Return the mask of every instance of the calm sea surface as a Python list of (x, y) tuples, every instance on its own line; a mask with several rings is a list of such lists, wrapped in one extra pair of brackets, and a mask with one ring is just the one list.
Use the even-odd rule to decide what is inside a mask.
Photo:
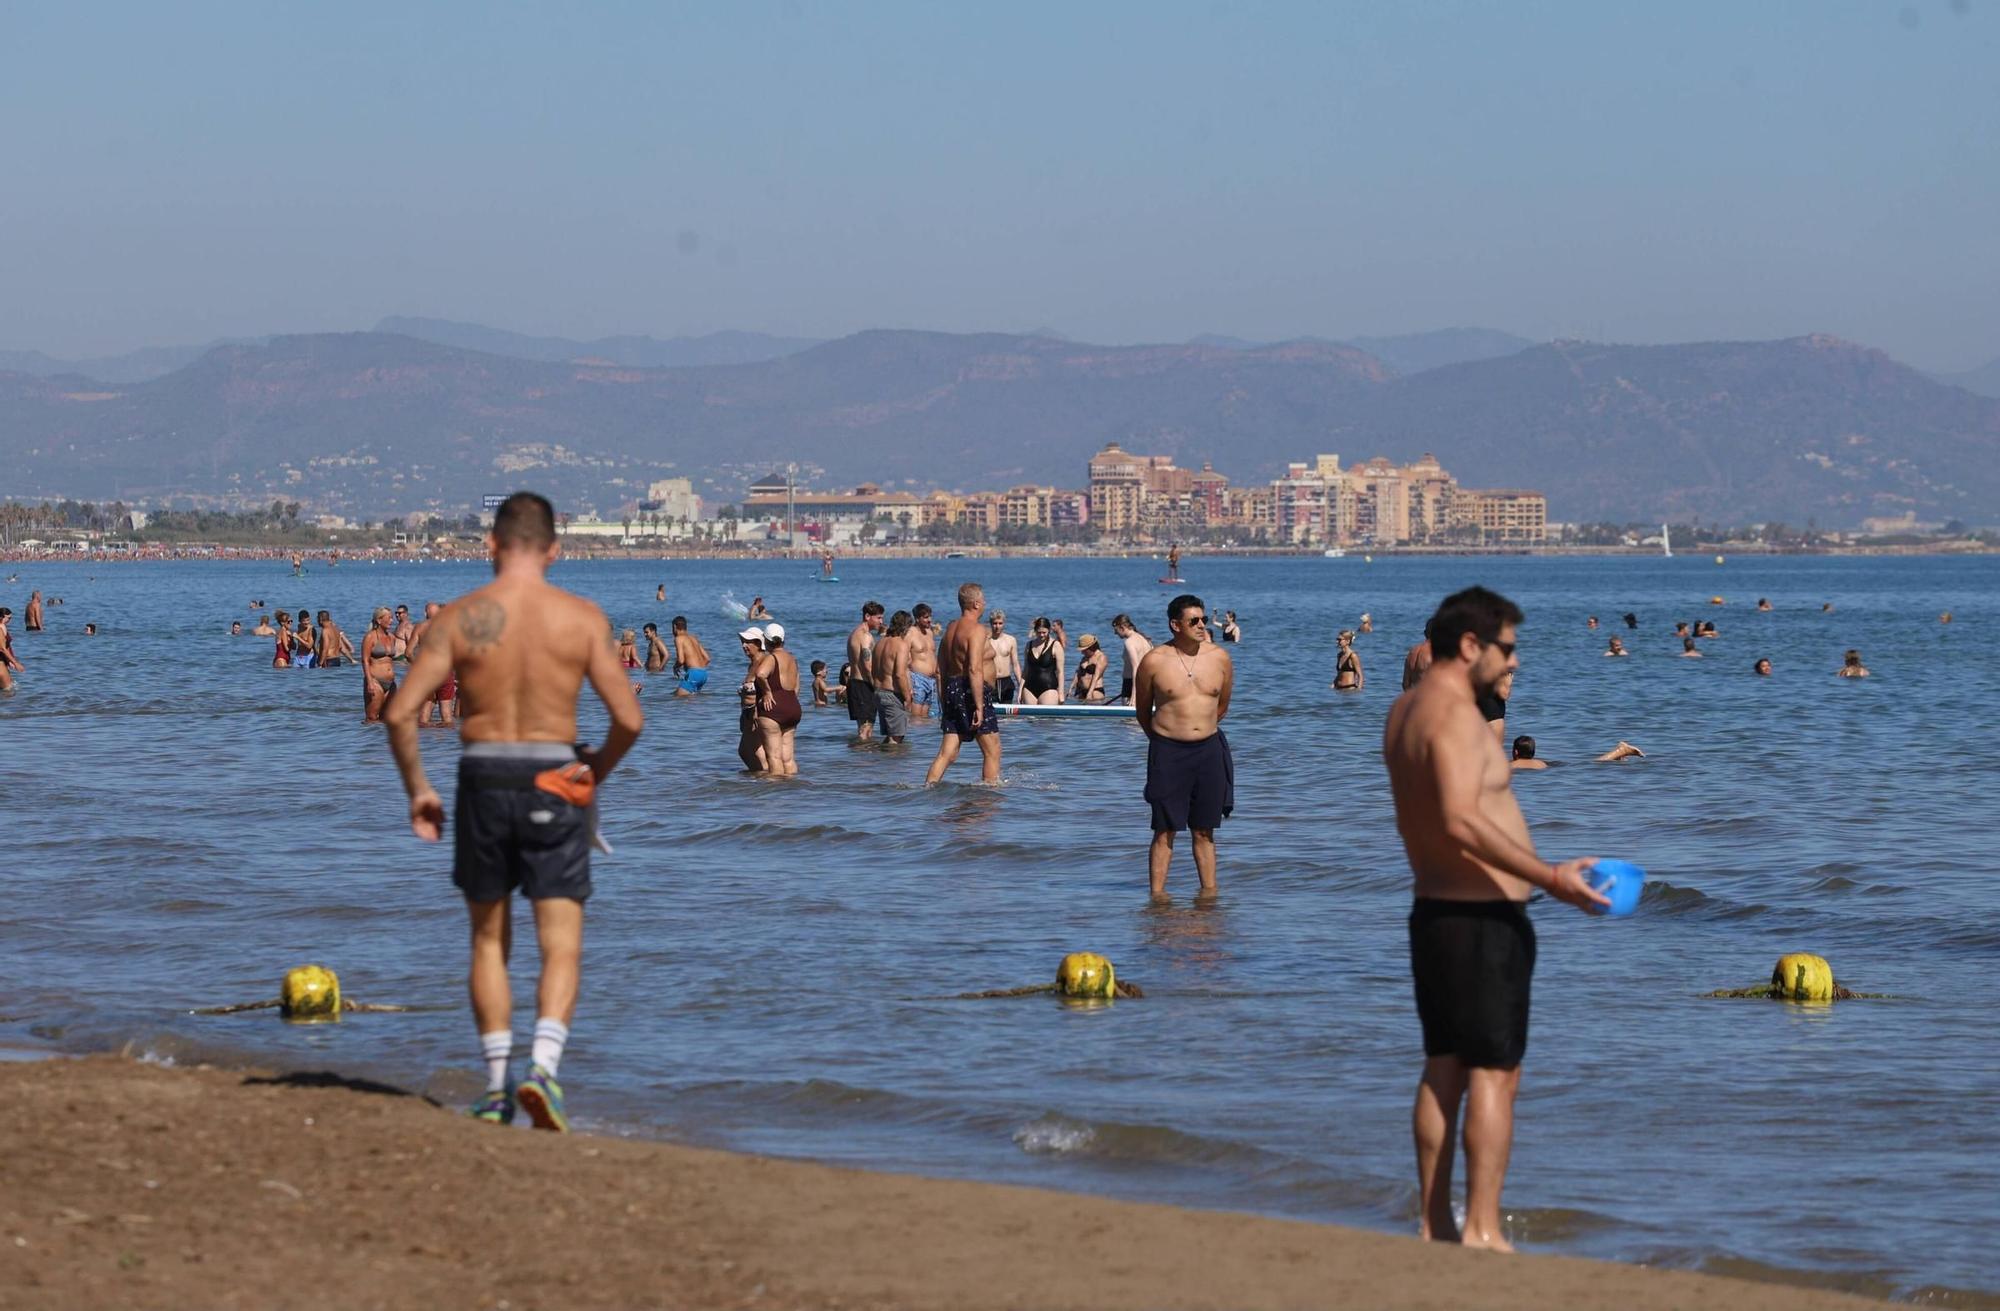
[[(648, 679), (646, 736), (610, 785), (587, 939), (585, 993), (562, 1076), (582, 1126), (817, 1159), (1413, 1230), (1408, 1112), (1420, 1051), (1405, 958), (1408, 883), (1377, 748), (1405, 650), (1442, 594), (1477, 580), (1511, 594), (1528, 612), (1509, 724), (1567, 766), (1516, 781), (1543, 853), (1633, 858), (1654, 876), (1638, 915), (1611, 923), (1538, 902), (1542, 954), (1508, 1203), (1511, 1233), (1530, 1248), (1805, 1281), (1956, 1306), (2000, 1306), (2000, 1032), (1990, 991), (1999, 960), (2000, 563), (1990, 559), (1208, 560), (1183, 566), (1212, 613), (1233, 607), (1245, 625), (1229, 732), (1238, 760), (1238, 811), (1220, 833), (1222, 898), (1197, 909), (1183, 847), (1171, 909), (1146, 904), (1142, 736), (1127, 722), (1006, 723), (1004, 787), (976, 787), (976, 752), (941, 789), (920, 787), (934, 737), (899, 755), (851, 748), (844, 710), (807, 712), (796, 783), (747, 779), (734, 756), (736, 653), (719, 598), (766, 596), (801, 659), (833, 663), (864, 599), (948, 610), (958, 581), (976, 576), (1019, 634), (1037, 613), (1106, 638), (1119, 609), (1162, 635), (1157, 561), (842, 562), (839, 586), (816, 585), (809, 563), (565, 563), (556, 580), (599, 601), (621, 628), (686, 614), (718, 658), (711, 694), (678, 703)], [(360, 672), (271, 670), (269, 640), (225, 635), (251, 599), (334, 611), (357, 641), (372, 606), (451, 598), (484, 576), (478, 567), (351, 563), (294, 580), (284, 564), (24, 565), (0, 598), (20, 612), (31, 586), (66, 599), (43, 634), (15, 633), (28, 672), (0, 707), (0, 1042), (78, 1052), (132, 1042), (162, 1057), (285, 1062), (395, 1078), (456, 1100), (478, 1088), (476, 1039), (462, 1002), (463, 918), (443, 848), (414, 841), (380, 729), (361, 723)], [(310, 959), (336, 967), (350, 996), (437, 1009), (292, 1028), (269, 1016), (191, 1017), (189, 1008), (270, 997), (284, 968)], [(1066, 950), (1103, 950), (1149, 997), (1085, 1011), (1049, 999), (949, 1001), (951, 994), (1045, 981)], [(1826, 954), (1844, 984), (1896, 998), (1816, 1007), (1703, 999), (1704, 991), (1760, 983), (1787, 950)], [(1333, 633), (1368, 611), (1365, 692), (1331, 694)], [(1680, 618), (1718, 621), (1702, 661), (1676, 659)], [(425, 762), (449, 798), (456, 737), (428, 732)], [(1621, 767), (1584, 763), (1623, 736), (1650, 757)], [(1861, 647), (1874, 678), (1834, 679), (1847, 646)], [(516, 994), (529, 999), (535, 954), (524, 940)], [(1609, 633), (1627, 635), (1633, 658), (1601, 658)]]

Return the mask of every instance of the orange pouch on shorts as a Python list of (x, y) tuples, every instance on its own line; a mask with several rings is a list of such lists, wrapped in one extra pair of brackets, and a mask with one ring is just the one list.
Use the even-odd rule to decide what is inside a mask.
[(592, 770), (586, 765), (579, 762), (543, 771), (533, 776), (536, 789), (557, 797), (578, 808), (588, 808), (594, 800), (595, 779)]

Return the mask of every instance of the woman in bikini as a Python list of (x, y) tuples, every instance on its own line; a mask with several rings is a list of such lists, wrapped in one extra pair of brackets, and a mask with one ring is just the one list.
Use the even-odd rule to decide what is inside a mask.
[(784, 649), (785, 634), (781, 625), (773, 623), (766, 626), (764, 650), (751, 668), (757, 696), (757, 725), (769, 774), (780, 776), (794, 776), (798, 773), (794, 751), (795, 731), (802, 717), (802, 707), (798, 696), (799, 674), (796, 658)]
[(1353, 646), (1355, 634), (1352, 630), (1343, 630), (1338, 635), (1338, 651), (1336, 665), (1336, 677), (1332, 685), (1335, 690), (1346, 691), (1359, 691), (1363, 688), (1364, 677), (1361, 661)]
[(618, 644), (618, 654), (622, 667), (629, 670), (642, 668), (637, 652), (637, 636), (635, 630), (625, 629), (621, 634)]
[(371, 723), (380, 722), (383, 710), (396, 689), (395, 667), (393, 657), (395, 642), (391, 624), (391, 611), (386, 607), (378, 607), (373, 614), (371, 626), (364, 636), (362, 646), (364, 675), (365, 721)]

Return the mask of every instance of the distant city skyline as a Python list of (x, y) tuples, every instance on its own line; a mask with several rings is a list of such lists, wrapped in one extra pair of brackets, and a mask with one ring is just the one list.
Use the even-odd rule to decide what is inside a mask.
[(1029, 4), (998, 9), (906, 3), (492, 7), (453, 2), (416, 6), (16, 6), (0, 11), (0, 176), (0, 348), (77, 358), (270, 333), (359, 330), (393, 314), (448, 317), (536, 335), (677, 337), (730, 329), (826, 339), (873, 327), (1025, 332), (1046, 327), (1094, 343), (1382, 336), (1458, 326), (1629, 343), (1764, 339), (1830, 332), (1934, 371), (1966, 370), (2000, 355), (2000, 0), (1673, 5)]

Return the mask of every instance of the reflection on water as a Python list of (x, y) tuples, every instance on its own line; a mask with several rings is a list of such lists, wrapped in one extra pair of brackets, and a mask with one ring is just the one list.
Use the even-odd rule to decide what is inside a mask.
[[(1442, 594), (1476, 580), (1511, 594), (1529, 613), (1508, 727), (1568, 764), (1522, 785), (1523, 806), (1549, 856), (1623, 855), (1654, 875), (1638, 915), (1613, 923), (1541, 903), (1534, 1025), (1507, 1201), (1518, 1238), (1577, 1253), (1815, 1279), (1862, 1290), (1999, 1289), (2000, 1101), (1989, 1008), (1962, 1000), (2000, 961), (2000, 893), (1988, 794), (2000, 757), (1985, 708), (2000, 703), (2000, 581), (1993, 560), (1300, 560), (1239, 562), (1190, 558), (1194, 593), (1244, 618), (1232, 715), (1238, 810), (1218, 832), (1220, 898), (1197, 902), (1183, 841), (1168, 907), (1147, 906), (1143, 738), (1130, 722), (1006, 722), (1004, 787), (979, 787), (966, 757), (945, 787), (921, 788), (935, 727), (898, 752), (854, 748), (844, 708), (808, 709), (797, 738), (801, 777), (779, 787), (740, 774), (731, 663), (692, 701), (646, 679), (647, 734), (604, 790), (604, 828), (618, 855), (598, 862), (581, 1005), (563, 1075), (584, 1125), (849, 1162), (1408, 1228), (1408, 1100), (1420, 1058), (1405, 955), (1408, 882), (1379, 761), (1379, 738), (1402, 653)], [(462, 1099), (479, 1087), (474, 1036), (463, 1010), (464, 915), (449, 882), (449, 848), (415, 844), (380, 731), (360, 723), (359, 671), (270, 670), (268, 640), (225, 636), (253, 595), (329, 609), (357, 632), (374, 604), (445, 599), (480, 580), (479, 568), (352, 563), (294, 580), (281, 565), (23, 566), (20, 585), (68, 597), (47, 634), (16, 634), (29, 672), (0, 708), (0, 817), (8, 898), (0, 910), (0, 1044), (112, 1047), (342, 1069)], [(766, 596), (801, 658), (838, 663), (863, 600), (942, 605), (969, 573), (1012, 615), (1063, 614), (1076, 635), (1125, 610), (1161, 631), (1157, 561), (845, 563), (840, 586), (808, 586), (797, 564), (559, 565), (621, 628), (686, 614), (713, 651), (728, 647), (722, 593)], [(310, 959), (336, 967), (351, 995), (440, 1008), (301, 1030), (261, 1016), (190, 1017), (190, 1008), (272, 995), (285, 968)], [(1149, 995), (1080, 1011), (1043, 997), (957, 1003), (939, 998), (1048, 980), (1065, 952), (1100, 950)], [(1701, 995), (1760, 982), (1793, 949), (1825, 954), (1847, 986), (1900, 999), (1809, 1008)], [(1332, 635), (1366, 612), (1367, 690), (1331, 696)], [(1608, 661), (1583, 616), (1630, 612), (1632, 658)], [(1677, 659), (1674, 620), (1715, 617), (1703, 661)], [(430, 777), (449, 782), (457, 743), (439, 731), (422, 737)], [(1623, 737), (1649, 753), (1626, 765), (1583, 764)], [(1860, 647), (1874, 678), (1833, 679), (1846, 647)], [(524, 933), (514, 972), (524, 1005), (535, 958)]]

